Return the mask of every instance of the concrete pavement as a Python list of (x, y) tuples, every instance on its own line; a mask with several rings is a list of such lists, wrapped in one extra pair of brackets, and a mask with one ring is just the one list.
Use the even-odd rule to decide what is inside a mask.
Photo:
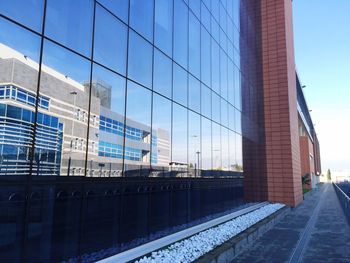
[(332, 184), (327, 184), (320, 188), (310, 193), (304, 202), (287, 215), (274, 227), (262, 236), (249, 248), (236, 258), (233, 262), (242, 262), (246, 263), (263, 262), (306, 262), (310, 263), (315, 262), (350, 262), (350, 227), (345, 217)]

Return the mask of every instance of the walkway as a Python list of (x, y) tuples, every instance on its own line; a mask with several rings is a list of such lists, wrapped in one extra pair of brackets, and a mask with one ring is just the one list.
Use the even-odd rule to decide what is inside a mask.
[(333, 187), (331, 184), (327, 184), (316, 191), (311, 192), (304, 202), (295, 209), (294, 209), (272, 229), (259, 238), (253, 246), (249, 248), (236, 258), (233, 262), (251, 263), (258, 262), (294, 262), (305, 262), (309, 263), (318, 262), (350, 262), (350, 227), (347, 222)]

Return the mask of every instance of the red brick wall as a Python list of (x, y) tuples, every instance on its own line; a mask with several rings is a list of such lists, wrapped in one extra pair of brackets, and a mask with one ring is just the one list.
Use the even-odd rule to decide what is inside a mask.
[(262, 58), (263, 66), (262, 73), (263, 77), (265, 130), (267, 187), (268, 199), (269, 201), (285, 203), (292, 206), (298, 205), (302, 200), (302, 191), (300, 175), (301, 173), (299, 149), (298, 118), (296, 92), (296, 83), (294, 53), (292, 17), (292, 4), (291, 0), (261, 0), (262, 38)]

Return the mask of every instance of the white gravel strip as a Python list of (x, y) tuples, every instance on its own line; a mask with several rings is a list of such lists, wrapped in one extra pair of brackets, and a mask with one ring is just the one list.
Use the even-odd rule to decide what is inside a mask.
[(191, 262), (195, 260), (227, 241), (241, 232), (285, 206), (278, 203), (276, 204), (269, 204), (252, 212), (240, 216), (220, 225), (201, 232), (189, 238), (173, 244), (167, 248), (156, 252), (152, 252), (151, 256), (143, 258), (135, 262), (140, 263), (155, 263), (153, 262), (172, 263), (180, 262), (182, 263)]

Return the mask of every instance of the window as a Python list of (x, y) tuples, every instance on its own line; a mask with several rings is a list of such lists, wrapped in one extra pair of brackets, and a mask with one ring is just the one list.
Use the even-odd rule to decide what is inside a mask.
[(211, 40), (211, 85), (212, 90), (219, 94), (220, 94), (220, 49), (218, 44), (212, 39)]
[(154, 0), (150, 1), (130, 0), (130, 25), (132, 28), (151, 42), (153, 42), (153, 9), (154, 11), (153, 4)]
[(214, 92), (212, 92), (212, 120), (217, 121), (215, 122), (220, 123), (221, 117), (221, 108), (220, 103), (221, 101), (219, 95), (218, 95)]
[(183, 67), (187, 69), (188, 51), (188, 8), (185, 3), (181, 0), (174, 0), (174, 42), (174, 60)]
[(189, 6), (195, 15), (199, 18), (200, 18), (200, 14), (201, 0), (189, 0)]
[(45, 35), (78, 52), (90, 58), (91, 52), (93, 8), (93, 0), (77, 0), (73, 1), (67, 0), (62, 0), (58, 1), (54, 0), (48, 0), (47, 5)]
[(127, 39), (127, 27), (98, 5), (97, 4), (96, 15), (94, 43), (94, 60), (124, 75), (126, 71), (126, 61)]
[(0, 2), (0, 13), (4, 15), (9, 17), (14, 20), (25, 25), (30, 28), (38, 32), (41, 32), (42, 24), (43, 11), (44, 1), (42, 0), (28, 0), (24, 1), (20, 0), (4, 0)]
[(172, 162), (176, 162), (181, 164), (181, 166), (186, 167), (188, 163), (187, 162), (187, 136), (186, 136), (188, 131), (187, 120), (187, 109), (174, 103), (173, 104), (173, 120), (172, 147)]
[[(11, 54), (12, 53), (14, 57), (16, 51), (30, 59), (38, 63), (39, 62), (40, 48), (40, 38), (34, 34), (0, 17), (0, 44), (4, 45), (1, 48), (1, 53), (4, 52)], [(1, 3), (10, 2), (12, 1), (0, 1)]]
[(155, 3), (155, 45), (161, 50), (169, 56), (172, 57), (172, 45), (173, 23), (173, 0), (156, 0)]
[(152, 84), (152, 46), (146, 41), (132, 31), (130, 31), (129, 38), (129, 54), (128, 69), (128, 73), (129, 77), (143, 85), (144, 85), (150, 88)]
[(201, 158), (201, 169), (206, 170), (211, 170), (212, 168), (212, 132), (211, 121), (203, 117), (202, 116), (201, 123), (201, 154), (200, 152)]
[(221, 126), (213, 122), (212, 125), (212, 149), (213, 169), (216, 170), (221, 170), (222, 168), (222, 158), (221, 139)]
[(187, 72), (175, 63), (173, 63), (173, 99), (179, 103), (180, 103), (185, 106), (187, 106), (187, 93), (188, 95), (187, 86)]
[(92, 110), (91, 114), (98, 114), (97, 108), (101, 107), (100, 111), (101, 115), (102, 115), (109, 110), (123, 118), (125, 110), (125, 90), (126, 82), (125, 78), (99, 66), (95, 64), (93, 65), (92, 86), (92, 93), (91, 91), (92, 98), (91, 103), (92, 105), (91, 110)]
[(158, 92), (163, 95), (169, 98), (171, 98), (172, 94), (172, 61), (167, 57), (155, 48), (154, 53), (154, 73), (153, 86), (153, 90)]
[(229, 170), (229, 132), (227, 128), (221, 127), (221, 140), (222, 158), (222, 170), (227, 171)]
[(190, 75), (189, 76), (189, 98), (188, 102), (189, 104), (189, 108), (199, 113), (200, 113), (201, 100), (200, 87), (200, 83), (197, 79)]
[(128, 22), (128, 16), (129, 0), (117, 0), (119, 1), (111, 0), (99, 0), (100, 3), (110, 11), (126, 23)]
[(228, 103), (223, 99), (221, 99), (221, 124), (226, 127), (228, 127)]
[(211, 118), (211, 110), (212, 106), (211, 105), (212, 103), (211, 92), (212, 94), (211, 90), (204, 85), (202, 83), (201, 88), (201, 113), (202, 115), (208, 117), (206, 118)]
[(201, 78), (202, 82), (209, 86), (211, 85), (211, 56), (208, 54), (211, 54), (210, 36), (208, 32), (205, 30), (203, 26), (201, 28)]
[(221, 48), (220, 50), (220, 95), (225, 99), (229, 98), (228, 97), (227, 77), (227, 56)]
[(200, 152), (201, 133), (200, 128), (200, 115), (195, 113), (191, 111), (189, 111), (188, 133), (188, 154), (189, 172), (190, 176), (198, 176), (199, 174), (196, 169), (199, 169), (200, 163), (199, 164)]
[(200, 24), (196, 17), (191, 13), (190, 12), (189, 21), (189, 71), (194, 75), (199, 78), (200, 76)]
[[(152, 130), (153, 134), (152, 139), (152, 155), (157, 155), (157, 161), (152, 163), (157, 166), (162, 167), (169, 168), (171, 149), (171, 101), (161, 96), (154, 93), (153, 95), (152, 124)], [(157, 139), (162, 143), (156, 143)]]

